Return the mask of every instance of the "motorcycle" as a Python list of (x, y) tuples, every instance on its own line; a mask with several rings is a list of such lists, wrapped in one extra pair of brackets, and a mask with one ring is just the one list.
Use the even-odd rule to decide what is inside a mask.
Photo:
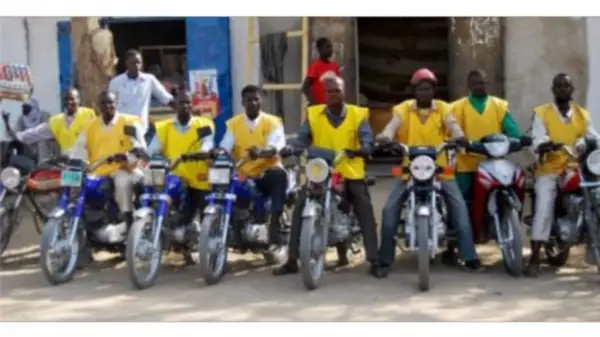
[(14, 233), (22, 221), (23, 217), (21, 209), (24, 200), (28, 201), (26, 206), (32, 214), (33, 221), (37, 232), (41, 233), (42, 229), (41, 222), (45, 222), (49, 209), (48, 202), (55, 202), (54, 198), (59, 187), (58, 181), (60, 174), (60, 169), (54, 167), (56, 161), (50, 160), (36, 165), (34, 153), (23, 143), (13, 140), (8, 144), (3, 167), (0, 176), (0, 256), (5, 251)]
[(525, 147), (531, 145), (531, 139), (527, 138), (520, 140), (510, 139), (501, 133), (484, 137), (478, 142), (470, 142), (466, 148), (467, 152), (485, 156), (485, 160), (480, 163), (475, 175), (473, 190), (473, 200), (471, 210), (471, 217), (475, 242), (479, 243), (487, 241), (491, 235), (499, 245), (505, 269), (511, 275), (517, 277), (522, 274), (523, 266), (522, 239), (520, 233), (520, 216), (524, 198), (525, 173), (520, 167), (505, 159), (509, 154), (520, 151)]
[[(251, 159), (247, 156), (235, 163), (234, 159), (225, 151), (220, 151), (213, 161), (209, 170), (209, 181), (211, 185), (211, 191), (207, 198), (207, 204), (201, 224), (198, 247), (200, 271), (207, 285), (212, 285), (218, 283), (225, 273), (228, 247), (242, 253), (249, 251), (262, 254), (268, 264), (283, 263), (287, 258), (287, 245), (275, 251), (269, 251), (268, 234), (268, 215), (271, 202), (269, 198), (256, 190), (255, 185), (252, 179), (240, 176), (235, 170)], [(293, 207), (296, 191), (296, 179), (294, 170), (288, 170), (288, 183), (286, 203), (287, 208)], [(282, 241), (287, 243), (289, 239), (290, 223), (287, 212), (283, 211), (280, 221), (280, 233)], [(251, 199), (251, 205), (248, 210), (235, 207), (235, 202), (238, 198)], [(272, 154), (259, 153), (259, 158), (270, 158)]]
[(441, 193), (441, 182), (437, 177), (442, 174), (451, 174), (452, 170), (448, 167), (441, 167), (436, 165), (435, 161), (442, 152), (453, 151), (458, 148), (455, 142), (445, 142), (438, 147), (428, 146), (407, 146), (403, 144), (396, 143), (377, 145), (389, 147), (392, 153), (401, 158), (408, 156), (409, 162), (408, 166), (395, 167), (392, 172), (394, 176), (404, 179), (408, 173), (408, 181), (400, 202), (405, 205), (404, 221), (400, 222), (397, 242), (402, 250), (410, 252), (417, 251), (418, 261), (418, 289), (426, 292), (430, 287), (430, 266), (436, 255), (438, 250), (442, 249), (445, 244), (456, 243), (455, 231), (448, 228), (447, 223), (447, 209)]
[[(153, 285), (158, 275), (163, 248), (170, 245), (174, 248), (183, 250), (187, 255), (196, 248), (200, 227), (199, 221), (194, 219), (191, 223), (184, 223), (185, 210), (189, 207), (196, 207), (185, 202), (185, 183), (180, 177), (172, 174), (179, 164), (188, 161), (202, 161), (210, 158), (210, 153), (189, 153), (177, 158), (171, 165), (166, 159), (152, 159), (144, 169), (144, 192), (140, 195), (141, 207), (134, 212), (134, 222), (128, 234), (126, 257), (130, 280), (137, 289), (144, 289)], [(147, 275), (143, 277), (135, 262), (139, 259), (150, 264)], [(198, 128), (198, 140), (212, 134), (210, 127)]]
[[(302, 213), (302, 221), (299, 246), (300, 272), (305, 287), (309, 290), (313, 290), (318, 287), (323, 277), (327, 249), (341, 243), (350, 245), (350, 250), (355, 254), (359, 251), (354, 247), (361, 237), (361, 231), (357, 219), (345, 197), (344, 180), (340, 173), (334, 171), (333, 167), (348, 155), (358, 155), (358, 152), (347, 150), (336, 154), (333, 150), (311, 147), (305, 152), (306, 162), (304, 169), (306, 180), (302, 188), (306, 199)], [(371, 186), (375, 184), (375, 179), (367, 178), (367, 185)]]
[[(67, 159), (65, 166), (61, 173), (61, 195), (57, 206), (50, 214), (42, 234), (40, 257), (41, 268), (47, 280), (54, 285), (65, 283), (73, 278), (76, 268), (85, 258), (85, 252), (92, 252), (86, 247), (124, 254), (128, 227), (114, 199), (114, 187), (112, 178), (89, 174), (101, 165), (112, 163), (133, 164), (141, 154), (134, 150), (127, 153), (122, 153), (109, 156), (88, 165), (81, 159)], [(77, 196), (74, 201), (70, 200), (73, 190)]]
[[(600, 216), (600, 148), (597, 141), (592, 139), (586, 139), (584, 151), (577, 153), (564, 144), (549, 143), (547, 149), (539, 152), (539, 161), (543, 162), (547, 154), (552, 152), (561, 151), (578, 162), (574, 164), (569, 164), (566, 169), (558, 178), (558, 191), (555, 203), (555, 214), (548, 242), (543, 246), (549, 263), (559, 267), (565, 264), (569, 256), (571, 247), (580, 244), (585, 243), (587, 247), (586, 261), (590, 264), (595, 264), (600, 272), (600, 229), (598, 223)], [(532, 227), (532, 216), (525, 221), (528, 226)], [(532, 197), (535, 201), (535, 193), (533, 189)], [(532, 203), (532, 214), (536, 211)]]

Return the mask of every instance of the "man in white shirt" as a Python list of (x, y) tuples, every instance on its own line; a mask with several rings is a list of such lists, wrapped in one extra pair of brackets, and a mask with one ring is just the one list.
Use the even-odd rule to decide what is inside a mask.
[[(132, 49), (127, 52), (126, 61), (127, 70), (123, 73), (113, 78), (109, 83), (108, 90), (116, 95), (117, 101), (117, 109), (120, 113), (138, 116), (140, 118), (143, 131), (146, 132), (149, 124), (149, 109), (152, 96), (162, 104), (168, 105), (174, 108), (174, 101), (172, 96), (157, 79), (154, 75), (147, 73), (141, 71), (142, 65), (142, 58), (140, 53), (136, 50)], [(153, 135), (146, 135), (150, 137)]]
[[(246, 113), (236, 115), (227, 121), (227, 131), (220, 144), (221, 148), (231, 153), (234, 160), (238, 161), (248, 155), (251, 159), (238, 169), (238, 173), (244, 176), (252, 178), (258, 191), (271, 198), (271, 204), (269, 228), (269, 241), (272, 249), (276, 249), (288, 243), (283, 241), (280, 232), (280, 220), (285, 205), (288, 180), (287, 173), (280, 162), (279, 153), (286, 145), (285, 132), (280, 118), (261, 111), (261, 90), (258, 86), (248, 85), (242, 89), (242, 101)], [(238, 199), (238, 207), (243, 208), (249, 206), (250, 200), (244, 200)], [(240, 240), (238, 232), (235, 239)]]

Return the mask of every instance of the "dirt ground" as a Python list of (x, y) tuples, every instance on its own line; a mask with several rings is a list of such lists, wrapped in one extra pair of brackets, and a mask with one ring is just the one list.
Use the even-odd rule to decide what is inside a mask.
[[(49, 286), (38, 267), (37, 243), (40, 237), (29, 223), (23, 223), (5, 254), (0, 273), (0, 317), (2, 321), (600, 321), (597, 310), (600, 306), (600, 276), (595, 269), (583, 264), (582, 249), (576, 249), (567, 265), (559, 270), (546, 269), (539, 279), (513, 278), (505, 273), (499, 259), (497, 248), (493, 243), (478, 247), (478, 251), (489, 268), (486, 272), (478, 274), (468, 273), (437, 264), (432, 267), (432, 289), (427, 293), (419, 293), (416, 287), (416, 259), (410, 254), (402, 253), (393, 272), (387, 279), (377, 280), (368, 276), (361, 256), (356, 257), (353, 266), (343, 270), (327, 273), (321, 288), (308, 293), (303, 286), (299, 275), (274, 277), (259, 256), (229, 255), (230, 271), (219, 285), (207, 286), (201, 280), (197, 266), (182, 268), (182, 259), (178, 256), (169, 256), (154, 287), (143, 291), (134, 290), (130, 284), (123, 263), (116, 264), (105, 256), (96, 256), (102, 260), (90, 269), (79, 272), (71, 283), (59, 286)], [(377, 218), (387, 195), (389, 184), (382, 180), (372, 190)], [(329, 259), (332, 263), (335, 259), (334, 252)]]

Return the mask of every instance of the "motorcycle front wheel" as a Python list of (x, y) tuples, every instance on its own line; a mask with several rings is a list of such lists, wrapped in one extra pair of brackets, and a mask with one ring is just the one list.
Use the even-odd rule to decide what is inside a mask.
[(430, 229), (431, 219), (423, 216), (416, 216), (416, 225), (418, 232), (418, 287), (420, 291), (428, 291), (430, 288), (430, 252), (428, 243), (430, 236)]
[(78, 262), (79, 262), (84, 241), (83, 232), (77, 228), (73, 229), (78, 231), (71, 245), (69, 242), (69, 235), (70, 223), (69, 218), (50, 218), (47, 222), (43, 229), (40, 247), (40, 266), (48, 282), (54, 285), (62, 284), (70, 281), (74, 276)]
[(12, 235), (17, 224), (13, 219), (15, 218), (13, 214), (16, 212), (4, 207), (0, 209), (0, 255), (2, 255), (10, 242)]
[(324, 218), (320, 211), (316, 211), (314, 216), (306, 217), (302, 219), (302, 223), (299, 250), (299, 256), (301, 264), (300, 269), (302, 280), (307, 290), (313, 290), (319, 287), (324, 272), (325, 258), (328, 246), (327, 241), (327, 227), (323, 223)]
[[(202, 220), (198, 246), (199, 254), (199, 265), (202, 276), (206, 284), (211, 285), (218, 283), (224, 275), (226, 269), (228, 248), (226, 242), (221, 242), (222, 237), (221, 232), (222, 213), (218, 212), (217, 214), (206, 214)], [(223, 226), (223, 230), (227, 230), (227, 226)]]
[[(158, 238), (156, 246), (153, 242), (153, 230), (154, 218), (149, 216), (134, 222), (128, 234), (126, 250), (126, 258), (129, 277), (132, 284), (139, 290), (146, 289), (154, 284), (158, 276), (162, 258), (162, 238)], [(147, 272), (143, 272), (138, 266), (139, 259), (148, 265)]]
[(598, 226), (598, 222), (600, 219), (600, 209), (596, 209), (593, 211), (589, 211), (590, 215), (590, 219), (586, 220), (587, 226), (587, 231), (586, 262), (589, 264), (595, 264), (599, 273), (600, 273), (600, 226)]
[(509, 233), (512, 232), (512, 240), (505, 242), (505, 244), (500, 246), (504, 266), (506, 271), (511, 275), (515, 277), (521, 276), (523, 271), (523, 253), (522, 242), (519, 227), (519, 217), (515, 209), (506, 209), (505, 215), (504, 213), (500, 224), (502, 233), (501, 234), (501, 238), (507, 238)]

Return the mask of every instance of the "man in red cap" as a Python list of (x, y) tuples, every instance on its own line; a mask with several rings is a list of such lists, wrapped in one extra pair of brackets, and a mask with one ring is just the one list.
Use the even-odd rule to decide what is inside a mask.
[[(393, 118), (376, 138), (381, 141), (386, 142), (396, 141), (409, 146), (438, 146), (445, 142), (448, 135), (459, 142), (465, 142), (464, 135), (450, 111), (450, 105), (442, 100), (434, 99), (435, 87), (437, 80), (434, 74), (428, 69), (423, 68), (416, 71), (412, 76), (411, 83), (415, 98), (403, 102), (393, 108)], [(464, 267), (469, 270), (481, 270), (481, 264), (477, 256), (474, 245), (469, 220), (469, 213), (461, 193), (454, 179), (454, 174), (440, 176), (442, 187), (442, 194), (448, 207), (449, 221), (457, 230), (458, 244), (461, 258), (464, 262)], [(396, 237), (398, 222), (402, 211), (401, 197), (406, 188), (406, 179), (399, 179), (394, 182), (392, 189), (382, 213), (381, 243), (379, 253), (379, 262), (377, 277), (386, 277), (395, 257)], [(455, 261), (454, 248), (449, 246), (443, 257), (446, 263)], [(444, 167), (449, 165), (445, 152), (437, 157), (437, 165)]]

